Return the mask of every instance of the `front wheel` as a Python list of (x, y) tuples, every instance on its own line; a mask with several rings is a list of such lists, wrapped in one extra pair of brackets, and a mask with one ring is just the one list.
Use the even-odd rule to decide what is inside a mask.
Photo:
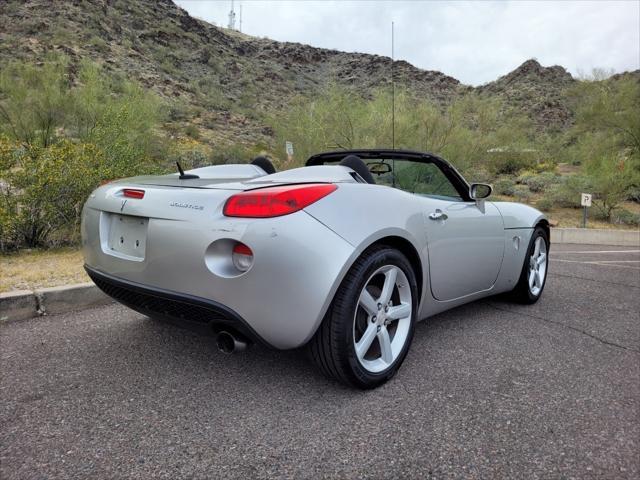
[(511, 293), (511, 298), (521, 303), (532, 304), (536, 302), (542, 294), (546, 282), (548, 267), (548, 261), (549, 241), (547, 233), (542, 227), (535, 227), (524, 262), (520, 278), (515, 288)]
[(364, 389), (375, 388), (388, 380), (397, 372), (409, 349), (414, 331), (418, 295), (415, 275), (410, 264), (401, 252), (385, 246), (376, 246), (366, 251), (354, 264), (339, 287), (331, 306), (321, 325), (309, 344), (309, 351), (312, 359), (325, 374), (346, 384)]

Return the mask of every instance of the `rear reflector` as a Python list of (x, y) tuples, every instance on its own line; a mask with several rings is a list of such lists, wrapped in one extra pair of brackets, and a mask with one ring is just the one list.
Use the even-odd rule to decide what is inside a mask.
[(290, 214), (300, 210), (317, 201), (336, 190), (336, 184), (304, 184), (302, 185), (291, 185), (263, 188), (244, 192), (231, 196), (225, 204), (223, 211), (224, 215), (232, 217), (263, 218), (275, 217)]
[(236, 269), (242, 272), (246, 272), (251, 266), (253, 262), (253, 253), (251, 249), (246, 245), (239, 242), (234, 245), (232, 252), (232, 261)]
[(246, 245), (242, 243), (236, 243), (233, 248), (233, 253), (243, 255), (249, 255), (249, 256), (253, 255), (252, 250)]
[(134, 189), (124, 189), (122, 192), (124, 197), (129, 198), (141, 199), (144, 198), (145, 192), (144, 190)]

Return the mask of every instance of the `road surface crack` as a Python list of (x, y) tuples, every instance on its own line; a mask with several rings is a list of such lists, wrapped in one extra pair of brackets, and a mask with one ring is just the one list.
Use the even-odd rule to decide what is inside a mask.
[(506, 308), (501, 308), (492, 303), (484, 302), (488, 306), (496, 310), (525, 316), (540, 321), (553, 324), (579, 333), (587, 336), (603, 344), (628, 351), (640, 354), (640, 350), (639, 350), (604, 339), (579, 328), (564, 324), (560, 322), (531, 314), (513, 310)]

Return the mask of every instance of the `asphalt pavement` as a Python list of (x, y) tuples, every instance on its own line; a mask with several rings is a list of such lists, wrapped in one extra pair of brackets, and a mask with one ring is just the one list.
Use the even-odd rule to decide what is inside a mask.
[(494, 297), (438, 315), (418, 325), (411, 351), (397, 376), (382, 388), (366, 392), (351, 390), (321, 376), (300, 351), (279, 352), (256, 346), (241, 355), (225, 356), (216, 350), (213, 339), (147, 318), (118, 305), (0, 325), (0, 475), (1, 479), (94, 478), (540, 478), (640, 478), (640, 250), (623, 247), (552, 245), (549, 279), (542, 299), (534, 306), (522, 306)]

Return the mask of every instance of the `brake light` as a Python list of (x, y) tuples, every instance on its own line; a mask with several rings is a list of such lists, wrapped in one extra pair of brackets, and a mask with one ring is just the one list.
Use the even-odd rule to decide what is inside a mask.
[(122, 192), (124, 197), (129, 198), (140, 199), (144, 198), (145, 191), (144, 190), (134, 189), (124, 189)]
[(337, 186), (333, 184), (305, 184), (301, 185), (293, 185), (270, 187), (247, 191), (232, 196), (226, 202), (223, 211), (224, 215), (232, 217), (265, 218), (287, 215), (300, 210), (317, 201), (336, 190)]

